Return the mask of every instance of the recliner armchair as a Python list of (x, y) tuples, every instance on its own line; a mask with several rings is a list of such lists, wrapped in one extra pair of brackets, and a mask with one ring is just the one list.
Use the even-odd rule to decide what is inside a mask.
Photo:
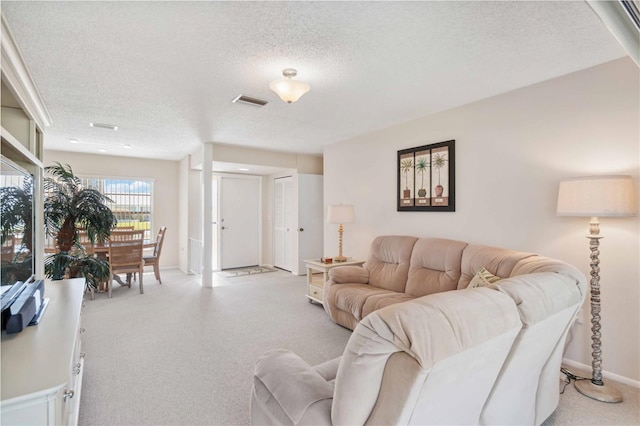
[[(488, 287), (438, 293), (391, 305), (371, 313), (358, 323), (341, 358), (312, 367), (290, 351), (279, 350), (270, 352), (261, 357), (256, 364), (251, 402), (251, 420), (254, 425), (277, 424), (287, 425), (426, 424), (541, 424), (557, 406), (560, 360), (567, 331), (584, 298), (584, 276), (537, 271), (502, 280)], [(536, 264), (527, 267), (535, 271)]]

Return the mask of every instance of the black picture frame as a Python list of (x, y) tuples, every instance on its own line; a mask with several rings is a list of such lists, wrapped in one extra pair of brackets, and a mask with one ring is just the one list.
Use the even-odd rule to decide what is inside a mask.
[(426, 211), (455, 212), (455, 140), (446, 141), (397, 151), (397, 211)]

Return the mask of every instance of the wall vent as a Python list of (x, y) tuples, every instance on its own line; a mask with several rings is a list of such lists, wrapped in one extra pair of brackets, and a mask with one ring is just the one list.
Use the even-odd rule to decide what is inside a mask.
[(268, 102), (263, 100), (243, 95), (239, 95), (231, 101), (234, 103), (241, 103), (254, 106), (261, 107), (265, 106)]

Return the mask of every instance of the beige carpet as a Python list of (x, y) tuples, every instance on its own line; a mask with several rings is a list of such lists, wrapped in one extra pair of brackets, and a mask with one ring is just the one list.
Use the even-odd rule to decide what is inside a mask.
[[(254, 363), (260, 355), (271, 349), (286, 348), (297, 353), (312, 365), (341, 355), (351, 332), (330, 321), (321, 306), (308, 303), (305, 297), (306, 279), (281, 272), (226, 278), (214, 274), (215, 288), (201, 289), (196, 276), (187, 276), (176, 270), (162, 270), (163, 285), (158, 284), (151, 273), (145, 274), (145, 295), (140, 295), (137, 287), (115, 287), (112, 300), (99, 293), (94, 301), (87, 300), (83, 313), (83, 349), (86, 359), (80, 410), (80, 425), (249, 425), (249, 401)], [(620, 385), (626, 400), (621, 404), (604, 404), (582, 397), (570, 385), (561, 399), (561, 406), (544, 425), (640, 425), (639, 391)]]

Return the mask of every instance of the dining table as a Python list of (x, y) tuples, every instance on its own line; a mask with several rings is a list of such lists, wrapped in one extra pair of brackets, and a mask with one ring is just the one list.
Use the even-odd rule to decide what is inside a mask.
[[(106, 259), (109, 250), (108, 242), (103, 244), (96, 244), (91, 246), (92, 252), (97, 256)], [(127, 274), (127, 281), (123, 281), (121, 277), (117, 274), (113, 274), (113, 279), (117, 282), (122, 286), (128, 286), (130, 281), (130, 274)], [(152, 249), (156, 247), (156, 242), (151, 242), (149, 243), (143, 243), (143, 251), (148, 249)], [(48, 245), (45, 249), (45, 253), (56, 253), (56, 248)], [(99, 292), (104, 291), (104, 289), (98, 289)]]

